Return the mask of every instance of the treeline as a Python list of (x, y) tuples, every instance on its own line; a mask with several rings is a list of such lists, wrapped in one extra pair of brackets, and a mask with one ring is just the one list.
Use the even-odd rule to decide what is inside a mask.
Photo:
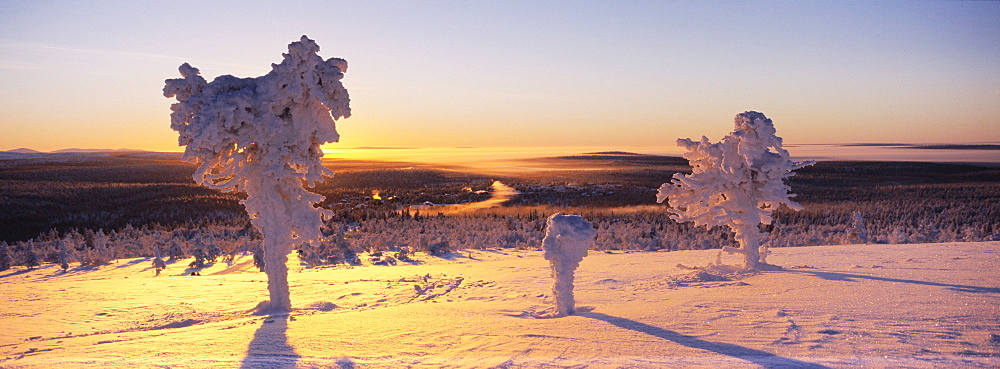
[(119, 259), (149, 257), (177, 260), (196, 256), (196, 266), (204, 266), (205, 262), (232, 260), (239, 253), (255, 250), (259, 247), (261, 236), (247, 223), (232, 220), (203, 224), (188, 223), (172, 227), (165, 227), (153, 224), (137, 228), (130, 225), (118, 230), (73, 230), (63, 233), (50, 231), (30, 240), (10, 244), (0, 241), (0, 271), (16, 265), (32, 268), (44, 263), (56, 263), (65, 271), (72, 265), (81, 267), (107, 265)]
[[(595, 246), (596, 250), (635, 250), (640, 251), (710, 249), (734, 244), (730, 233), (723, 229), (704, 229), (674, 222), (662, 210), (654, 207), (609, 209), (533, 208), (516, 207), (456, 216), (426, 215), (408, 210), (390, 211), (371, 208), (343, 210), (327, 223), (324, 241), (298, 246), (302, 258), (312, 264), (358, 263), (361, 254), (378, 255), (383, 262), (418, 252), (438, 254), (465, 249), (493, 249), (500, 248), (537, 249), (544, 235), (546, 217), (556, 211), (584, 215), (598, 230)], [(778, 211), (775, 224), (764, 229), (770, 233), (767, 245), (774, 247), (825, 245), (987, 241), (1000, 240), (995, 199), (1000, 198), (998, 186), (984, 186), (955, 192), (961, 196), (993, 194), (994, 201), (971, 202), (901, 201), (870, 204), (807, 204), (804, 212)], [(187, 223), (169, 227), (154, 225), (109, 231), (74, 230), (63, 234), (52, 231), (31, 240), (12, 244), (0, 243), (0, 268), (16, 265), (36, 266), (41, 262), (88, 265), (102, 265), (119, 258), (158, 257), (176, 259), (194, 257), (198, 266), (208, 262), (231, 260), (235, 254), (259, 252), (260, 236), (245, 219), (234, 217), (206, 224)], [(872, 191), (901, 190), (886, 188)]]

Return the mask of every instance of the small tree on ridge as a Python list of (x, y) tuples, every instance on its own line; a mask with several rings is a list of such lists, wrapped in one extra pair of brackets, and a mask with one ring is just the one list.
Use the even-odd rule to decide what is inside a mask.
[(299, 41), (291, 43), (280, 64), (272, 64), (272, 70), (264, 76), (253, 78), (239, 78), (228, 75), (218, 77), (208, 84), (199, 74), (199, 70), (186, 63), (178, 68), (183, 78), (165, 80), (164, 95), (179, 101), (171, 106), (171, 128), (179, 133), (179, 145), (186, 146), (184, 159), (200, 164), (194, 175), (195, 182), (227, 192), (246, 192), (247, 198), (242, 202), (254, 226), (264, 235), (264, 270), (267, 275), (270, 300), (260, 305), (259, 311), (278, 313), (291, 311), (287, 275), (287, 257), (295, 244), (320, 239), (321, 217), (331, 212), (315, 207), (325, 197), (305, 190), (303, 180), (311, 187), (334, 173), (321, 165), (323, 153), (319, 145), (340, 140), (334, 120), (350, 116), (349, 95), (341, 81), (347, 69), (347, 61), (336, 57), (324, 60), (317, 55), (320, 46), (303, 35)]
[(675, 173), (671, 182), (662, 184), (656, 197), (659, 203), (669, 200), (671, 218), (678, 222), (693, 221), (695, 225), (710, 228), (716, 226), (727, 226), (733, 233), (741, 248), (723, 247), (726, 252), (744, 254), (745, 268), (749, 270), (773, 267), (766, 263), (766, 250), (762, 251), (766, 234), (759, 229), (761, 224), (771, 224), (773, 211), (783, 204), (794, 210), (801, 210), (802, 206), (790, 199), (795, 196), (783, 180), (794, 175), (794, 170), (813, 164), (813, 162), (792, 162), (788, 150), (782, 149), (782, 139), (775, 135), (776, 131), (771, 120), (760, 112), (748, 111), (735, 116), (735, 130), (717, 143), (712, 143), (704, 135), (699, 143), (689, 139), (678, 139), (677, 143), (688, 151), (683, 155), (692, 165), (692, 174)]

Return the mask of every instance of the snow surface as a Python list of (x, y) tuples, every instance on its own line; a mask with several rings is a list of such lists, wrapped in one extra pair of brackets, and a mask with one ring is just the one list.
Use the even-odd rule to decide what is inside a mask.
[[(389, 267), (373, 266), (303, 269), (294, 258), (288, 263), (294, 310), (291, 314), (262, 317), (249, 313), (266, 291), (265, 274), (254, 271), (249, 256), (201, 269), (201, 276), (188, 276), (187, 260), (176, 261), (155, 278), (150, 258), (125, 260), (101, 268), (72, 268), (65, 274), (53, 263), (34, 270), (14, 269), (0, 273), (0, 367), (298, 367), (371, 368), (426, 367), (573, 368), (634, 367), (794, 367), (799, 368), (908, 367), (1000, 367), (1000, 274), (997, 270), (1000, 242), (935, 244), (826, 246), (773, 249), (770, 261), (787, 269), (744, 275), (718, 275), (677, 268), (677, 264), (704, 265), (715, 258), (719, 250), (642, 253), (591, 253), (575, 272), (578, 314), (558, 319), (535, 319), (534, 312), (551, 306), (549, 267), (541, 251), (485, 250), (435, 257), (418, 254), (416, 263)], [(727, 264), (740, 264), (740, 256), (722, 255)]]

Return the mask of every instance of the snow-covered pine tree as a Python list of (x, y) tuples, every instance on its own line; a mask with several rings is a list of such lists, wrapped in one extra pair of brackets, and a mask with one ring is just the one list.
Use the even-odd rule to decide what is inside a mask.
[(89, 249), (91, 265), (100, 266), (109, 264), (113, 258), (113, 249), (110, 243), (110, 237), (101, 228), (96, 232), (92, 233), (92, 236), (90, 244), (91, 248)]
[(27, 243), (22, 244), (24, 248), (24, 258), (23, 265), (29, 269), (32, 269), (40, 266), (40, 257), (36, 251), (34, 242), (29, 240)]
[(162, 270), (166, 268), (166, 265), (164, 261), (161, 256), (161, 249), (158, 244), (155, 249), (155, 254), (152, 263), (155, 272), (155, 276), (159, 276)]
[(9, 246), (6, 241), (0, 241), (0, 271), (4, 271), (8, 270), (14, 266), (14, 261), (10, 251)]
[(69, 269), (69, 263), (72, 255), (65, 241), (57, 239), (56, 241), (58, 244), (57, 257), (57, 261), (59, 264), (61, 269), (65, 272)]
[(199, 244), (195, 246), (191, 253), (195, 260), (190, 263), (189, 266), (191, 268), (204, 268), (207, 258), (203, 246)]
[(860, 212), (852, 212), (851, 238), (858, 243), (865, 244), (869, 243), (869, 237), (867, 228), (865, 225), (864, 218)]
[(178, 240), (174, 239), (176, 240), (171, 241), (169, 246), (165, 251), (170, 261), (174, 261), (185, 257), (185, 253)]
[(294, 245), (321, 238), (322, 216), (333, 215), (330, 211), (316, 207), (325, 197), (305, 190), (303, 180), (311, 187), (334, 173), (322, 165), (323, 152), (319, 145), (340, 140), (334, 120), (351, 116), (348, 92), (341, 82), (348, 65), (346, 60), (335, 58), (324, 60), (317, 55), (320, 47), (312, 40), (303, 35), (299, 41), (291, 43), (280, 64), (272, 64), (272, 71), (258, 78), (238, 78), (228, 75), (218, 77), (208, 84), (199, 74), (199, 70), (185, 63), (179, 69), (183, 78), (165, 80), (164, 95), (179, 101), (171, 106), (171, 128), (179, 133), (179, 144), (186, 147), (183, 159), (199, 164), (193, 178), (202, 185), (228, 192), (246, 192), (247, 198), (241, 201), (254, 225), (264, 236), (264, 268), (267, 275), (270, 300), (260, 304), (259, 312), (289, 312), (291, 308), (287, 278), (287, 258)]
[(802, 206), (791, 200), (790, 189), (783, 180), (792, 176), (794, 170), (813, 164), (813, 162), (793, 162), (787, 150), (782, 147), (782, 139), (778, 137), (772, 121), (760, 112), (748, 111), (735, 116), (735, 130), (720, 142), (712, 143), (704, 135), (699, 143), (690, 139), (678, 139), (677, 144), (687, 150), (684, 156), (692, 166), (692, 174), (675, 173), (671, 182), (662, 184), (658, 191), (657, 202), (669, 201), (671, 218), (678, 222), (692, 221), (698, 226), (709, 228), (715, 226), (727, 226), (733, 233), (741, 248), (723, 247), (726, 252), (744, 254), (745, 269), (752, 270), (769, 267), (759, 251), (766, 234), (760, 230), (760, 224), (771, 224), (773, 211), (783, 204), (794, 210), (801, 210)]

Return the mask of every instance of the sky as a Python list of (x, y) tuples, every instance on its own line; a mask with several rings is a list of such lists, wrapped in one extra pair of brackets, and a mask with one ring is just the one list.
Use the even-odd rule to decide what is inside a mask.
[(0, 151), (24, 147), (44, 151), (72, 148), (123, 148), (178, 152), (177, 134), (168, 127), (171, 100), (162, 96), (163, 80), (180, 77), (176, 67), (188, 61), (208, 79), (227, 74), (248, 78), (266, 74), (291, 42), (306, 34), (321, 46), (320, 56), (346, 58), (351, 65), (343, 81), (350, 92), (353, 117), (337, 122), (342, 141), (334, 147), (409, 147), (674, 146), (677, 138), (707, 136), (716, 141), (732, 130), (732, 116), (751, 109), (770, 116), (787, 144), (861, 142), (928, 143), (1000, 142), (1000, 2), (713, 1), (709, 2), (635, 1), (280, 1), (0, 1)]

